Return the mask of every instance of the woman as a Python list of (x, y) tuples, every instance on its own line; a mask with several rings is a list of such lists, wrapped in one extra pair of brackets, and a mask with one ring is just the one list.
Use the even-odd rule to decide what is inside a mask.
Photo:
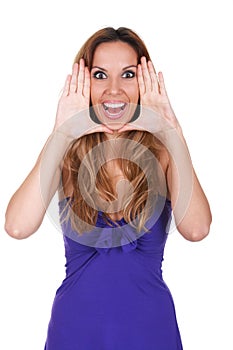
[(144, 43), (132, 30), (125, 28), (114, 29), (109, 27), (98, 31), (89, 38), (76, 56), (71, 75), (68, 75), (58, 106), (55, 126), (33, 169), (11, 199), (6, 212), (6, 231), (14, 238), (26, 238), (38, 229), (54, 194), (58, 191), (60, 216), (67, 260), (66, 277), (55, 296), (45, 350), (112, 349), (151, 349), (168, 350), (183, 349), (171, 294), (163, 279), (161, 270), (164, 248), (168, 234), (172, 210), (177, 230), (189, 241), (200, 241), (208, 234), (211, 221), (209, 204), (194, 171), (182, 131), (168, 98), (162, 73), (156, 73)]

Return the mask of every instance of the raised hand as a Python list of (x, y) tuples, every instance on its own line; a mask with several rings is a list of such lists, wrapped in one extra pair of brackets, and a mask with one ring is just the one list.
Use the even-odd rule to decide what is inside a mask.
[(77, 138), (85, 134), (96, 132), (98, 131), (112, 133), (111, 130), (101, 124), (97, 124), (91, 119), (89, 114), (90, 96), (90, 73), (88, 69), (85, 65), (84, 59), (81, 59), (79, 63), (74, 63), (72, 70), (72, 74), (67, 76), (61, 97), (60, 97), (57, 110), (55, 126), (54, 127), (54, 131), (59, 131), (73, 138)]
[(159, 72), (157, 77), (154, 67), (151, 61), (147, 62), (145, 57), (141, 57), (141, 64), (138, 65), (138, 81), (141, 101), (141, 105), (146, 108), (149, 108), (153, 110), (159, 115), (164, 118), (170, 123), (172, 127), (176, 127), (178, 122), (171, 106), (166, 90), (163, 76), (162, 72)]
[(83, 58), (81, 59), (79, 64), (75, 62), (72, 69), (72, 74), (67, 76), (61, 97), (60, 97), (57, 110), (55, 129), (65, 122), (69, 118), (83, 110), (87, 110), (89, 108), (90, 96), (90, 74), (87, 67), (85, 67)]
[(153, 65), (151, 61), (147, 62), (145, 57), (141, 57), (141, 62), (138, 66), (137, 74), (140, 98), (141, 112), (139, 118), (133, 122), (126, 125), (118, 131), (123, 131), (135, 129), (146, 130), (153, 133), (157, 133), (168, 130), (173, 129), (179, 129), (180, 127), (178, 121), (172, 108), (169, 100), (165, 86), (164, 80), (162, 72), (159, 72), (157, 78), (156, 72)]

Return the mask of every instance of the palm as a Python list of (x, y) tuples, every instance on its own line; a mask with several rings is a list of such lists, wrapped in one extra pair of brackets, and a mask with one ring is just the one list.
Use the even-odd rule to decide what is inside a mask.
[(170, 129), (173, 129), (179, 127), (179, 124), (177, 120), (174, 112), (172, 108), (165, 88), (165, 85), (162, 73), (160, 71), (157, 78), (153, 65), (151, 61), (147, 62), (146, 61), (145, 57), (141, 57), (141, 64), (138, 65), (138, 81), (140, 97), (140, 100), (142, 112), (137, 120), (130, 124), (124, 126), (120, 131), (123, 131), (135, 129), (142, 130), (146, 130), (152, 133), (156, 133)]
[(105, 132), (112, 133), (110, 129), (105, 126), (94, 123), (90, 117), (89, 113), (90, 97), (90, 74), (88, 69), (85, 65), (83, 59), (81, 59), (79, 64), (75, 63), (73, 66), (72, 75), (68, 75), (65, 84), (61, 97), (59, 101), (57, 110), (56, 123), (54, 129), (66, 134), (73, 138), (77, 138), (85, 134), (96, 132)]
[(57, 115), (57, 124), (60, 125), (64, 123), (69, 118), (83, 110), (87, 110), (89, 106), (90, 94), (90, 78), (88, 68), (84, 67), (84, 63), (82, 60), (78, 66), (77, 62), (73, 67), (72, 75), (68, 75), (65, 84), (62, 95), (60, 99), (58, 104)]
[(138, 80), (142, 106), (153, 109), (157, 113), (166, 119), (172, 124), (176, 123), (177, 121), (169, 100), (166, 90), (164, 81), (163, 76), (161, 72), (159, 73), (157, 78), (155, 70), (151, 61), (146, 62), (145, 58), (141, 58), (141, 64), (138, 68)]

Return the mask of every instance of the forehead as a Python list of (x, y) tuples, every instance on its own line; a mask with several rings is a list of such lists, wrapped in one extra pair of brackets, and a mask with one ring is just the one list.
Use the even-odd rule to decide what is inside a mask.
[(137, 54), (133, 47), (131, 46), (127, 43), (119, 41), (115, 42), (112, 42), (102, 43), (96, 48), (93, 59), (93, 66), (96, 65), (103, 67), (104, 66), (113, 66), (117, 65), (118, 66), (123, 65), (121, 66), (136, 65), (137, 63)]

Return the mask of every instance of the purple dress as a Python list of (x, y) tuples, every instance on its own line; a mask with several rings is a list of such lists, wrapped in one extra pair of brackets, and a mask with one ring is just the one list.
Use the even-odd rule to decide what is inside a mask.
[[(69, 221), (62, 224), (66, 258), (66, 277), (56, 293), (49, 324), (45, 350), (182, 350), (182, 346), (172, 296), (163, 279), (161, 267), (171, 216), (171, 201), (165, 200), (162, 208), (157, 216), (148, 221), (149, 233), (145, 232), (136, 240), (132, 228), (122, 219), (117, 221), (118, 227), (114, 224), (112, 226), (107, 225), (102, 212), (99, 213), (96, 225), (98, 229), (98, 238), (86, 244), (76, 239), (77, 235), (72, 229)], [(119, 237), (121, 244), (114, 243), (113, 237), (117, 236), (116, 231), (122, 231)], [(64, 208), (67, 198), (59, 203), (60, 211)]]

